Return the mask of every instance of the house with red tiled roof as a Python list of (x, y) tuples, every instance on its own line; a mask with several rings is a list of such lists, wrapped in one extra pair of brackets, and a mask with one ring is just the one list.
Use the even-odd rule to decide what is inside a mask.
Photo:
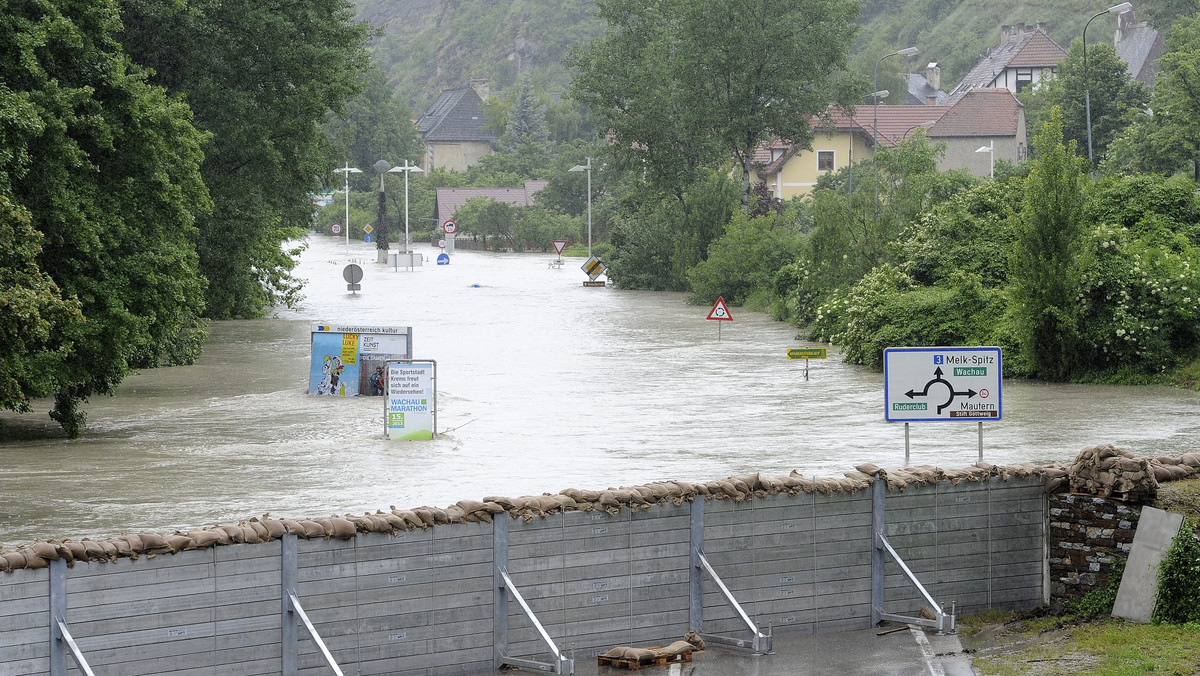
[(939, 163), (939, 170), (966, 169), (976, 175), (989, 176), (994, 160), (1022, 161), (1026, 156), (1026, 127), (1023, 106), (1008, 89), (979, 89), (964, 93), (953, 106), (860, 106), (853, 117), (837, 109), (830, 109), (827, 124), (813, 119), (814, 135), (810, 149), (804, 149), (778, 139), (762, 145), (756, 153), (752, 182), (763, 181), (774, 196), (785, 200), (810, 193), (820, 176), (872, 157), (875, 147), (894, 147), (921, 128), (932, 141), (946, 143), (946, 153)]
[(875, 142), (893, 147), (917, 129), (931, 125), (949, 110), (943, 106), (898, 106), (880, 105), (877, 110), (872, 106), (860, 106), (853, 117), (838, 109), (830, 109), (827, 124), (815, 119), (811, 121), (814, 133), (811, 149), (805, 149), (778, 139), (760, 147), (756, 154), (755, 165), (759, 168), (752, 172), (751, 182), (764, 181), (775, 196), (785, 200), (811, 192), (820, 176), (873, 156)]
[[(549, 181), (541, 180), (525, 181), (524, 187), (506, 188), (440, 188), (436, 189), (435, 212), (436, 221), (439, 225), (448, 220), (453, 220), (456, 212), (471, 199), (481, 197), (518, 206), (528, 206), (533, 205), (536, 193), (547, 186)], [(461, 232), (471, 232), (471, 223), (458, 223)]]
[(932, 141), (946, 143), (945, 153), (938, 163), (938, 168), (943, 171), (964, 168), (978, 176), (990, 176), (995, 160), (1005, 160), (1015, 164), (1027, 159), (1025, 108), (1007, 88), (984, 88), (971, 90), (963, 94), (926, 133)]
[(483, 112), (483, 103), (490, 93), (487, 80), (472, 80), (471, 86), (443, 91), (417, 122), (417, 128), (425, 147), (425, 158), (422, 164), (426, 169), (439, 168), (464, 172), (479, 162), (479, 158), (494, 151), (498, 141), (498, 135), (483, 129), (487, 122)]
[(1001, 26), (1001, 41), (999, 45), (988, 49), (984, 56), (949, 94), (947, 105), (953, 105), (969, 91), (984, 88), (1003, 88), (1015, 93), (1036, 85), (1042, 78), (1056, 73), (1058, 64), (1067, 57), (1066, 51), (1051, 39), (1045, 32), (1043, 23), (1039, 22), (1032, 31), (1028, 31), (1026, 25), (1022, 23)]

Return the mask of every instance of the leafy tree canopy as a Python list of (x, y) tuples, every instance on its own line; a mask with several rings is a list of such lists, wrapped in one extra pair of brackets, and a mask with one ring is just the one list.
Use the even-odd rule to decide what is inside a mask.
[(323, 150), (321, 126), (330, 111), (341, 113), (346, 102), (361, 91), (368, 58), (365, 48), (370, 26), (353, 21), (353, 6), (346, 0), (317, 0), (279, 5), (231, 4), (215, 0), (175, 1), (125, 0), (120, 4), (125, 27), (121, 40), (134, 61), (153, 70), (153, 82), (187, 98), (197, 126), (210, 134), (201, 171), (214, 200), (213, 213), (200, 219), (196, 244), (203, 273), (208, 280), (208, 316), (219, 318), (261, 316), (271, 305), (294, 302), (300, 286), (290, 275), (296, 251), (283, 251), (281, 243), (302, 233), (311, 219), (311, 191), (327, 180), (331, 167)]
[(1085, 70), (1082, 39), (1072, 43), (1066, 59), (1060, 63), (1057, 75), (1049, 79), (1041, 86), (1022, 92), (1020, 98), (1026, 105), (1027, 127), (1032, 130), (1040, 129), (1049, 120), (1050, 112), (1055, 106), (1061, 110), (1064, 142), (1075, 142), (1078, 153), (1086, 157), (1088, 153), (1087, 111), (1090, 100), (1092, 143), (1092, 155), (1098, 162), (1104, 158), (1113, 138), (1143, 113), (1151, 95), (1144, 85), (1130, 76), (1125, 62), (1119, 58), (1110, 43), (1088, 45)]
[(4, 366), (5, 392), (1, 405), (22, 410), (28, 398), (54, 395), (56, 402), (52, 415), (72, 437), (81, 433), (85, 417), (77, 405), (91, 395), (110, 393), (133, 368), (194, 360), (203, 336), (204, 287), (193, 245), (198, 220), (205, 217), (211, 205), (199, 170), (205, 136), (193, 126), (190, 111), (181, 101), (148, 84), (141, 70), (131, 66), (116, 38), (121, 24), (114, 5), (100, 2), (9, 4), (0, 15), (0, 132), (0, 188), (12, 202), (0, 216), (15, 242), (3, 257), (4, 275), (14, 281), (14, 308), (28, 325), (10, 327), (19, 343), (4, 342), (5, 351), (24, 345), (31, 351)]
[(695, 185), (706, 172), (733, 160), (740, 170), (743, 210), (749, 207), (749, 171), (759, 144), (779, 136), (807, 148), (811, 140), (810, 117), (822, 113), (832, 101), (850, 104), (861, 90), (861, 83), (837, 76), (845, 67), (849, 45), (856, 32), (857, 3), (849, 0), (672, 0), (648, 4), (634, 0), (598, 0), (598, 14), (609, 23), (604, 36), (573, 52), (568, 63), (579, 72), (571, 87), (572, 96), (588, 105), (599, 127), (611, 131), (613, 162), (622, 170), (645, 171), (648, 183), (665, 194), (681, 198), (684, 186)]

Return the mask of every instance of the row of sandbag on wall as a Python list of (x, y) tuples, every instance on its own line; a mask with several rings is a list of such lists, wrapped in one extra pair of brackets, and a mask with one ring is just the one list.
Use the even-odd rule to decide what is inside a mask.
[(1134, 471), (1125, 472), (1123, 468), (1139, 466), (1142, 484), (1158, 481), (1157, 477), (1182, 478), (1200, 473), (1200, 454), (1187, 454), (1179, 458), (1140, 459), (1110, 446), (1085, 448), (1071, 465), (1026, 463), (1005, 466), (982, 463), (956, 470), (922, 466), (886, 471), (872, 464), (863, 464), (842, 477), (808, 478), (795, 471), (785, 476), (747, 475), (706, 482), (665, 481), (639, 486), (598, 490), (566, 489), (558, 493), (514, 498), (492, 496), (477, 500), (462, 500), (445, 508), (427, 506), (362, 514), (306, 519), (275, 519), (268, 514), (233, 525), (219, 525), (167, 535), (145, 532), (98, 540), (47, 540), (0, 552), (0, 571), (43, 568), (55, 560), (104, 562), (226, 545), (272, 541), (290, 533), (303, 538), (351, 539), (359, 532), (390, 533), (459, 523), (490, 522), (497, 514), (527, 520), (567, 511), (602, 511), (615, 515), (625, 508), (633, 512), (668, 503), (679, 505), (696, 499), (741, 501), (783, 493), (827, 494), (866, 490), (877, 477), (883, 478), (890, 489), (903, 491), (910, 484), (977, 482), (996, 477), (1045, 477), (1048, 493), (1069, 487), (1074, 490), (1107, 495), (1121, 492), (1143, 494), (1130, 488)]

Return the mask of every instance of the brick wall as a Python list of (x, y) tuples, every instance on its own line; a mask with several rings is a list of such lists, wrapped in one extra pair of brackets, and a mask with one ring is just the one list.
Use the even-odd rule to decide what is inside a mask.
[(1052, 598), (1069, 599), (1077, 598), (1096, 588), (1107, 585), (1115, 556), (1128, 557), (1140, 514), (1138, 505), (1087, 495), (1059, 493), (1048, 496), (1049, 520), (1047, 533), (1049, 541), (1049, 567)]

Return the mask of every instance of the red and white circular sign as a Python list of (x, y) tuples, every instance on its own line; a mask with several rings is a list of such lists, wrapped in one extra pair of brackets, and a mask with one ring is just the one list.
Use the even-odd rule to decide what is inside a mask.
[(443, 238), (438, 240), (438, 247), (444, 249), (446, 246), (446, 240)]
[(330, 230), (333, 235), (339, 235), (342, 231), (342, 227), (340, 223), (335, 222), (330, 226)]
[(457, 224), (452, 220), (446, 220), (443, 225), (444, 232), (447, 234), (454, 234), (457, 230)]

